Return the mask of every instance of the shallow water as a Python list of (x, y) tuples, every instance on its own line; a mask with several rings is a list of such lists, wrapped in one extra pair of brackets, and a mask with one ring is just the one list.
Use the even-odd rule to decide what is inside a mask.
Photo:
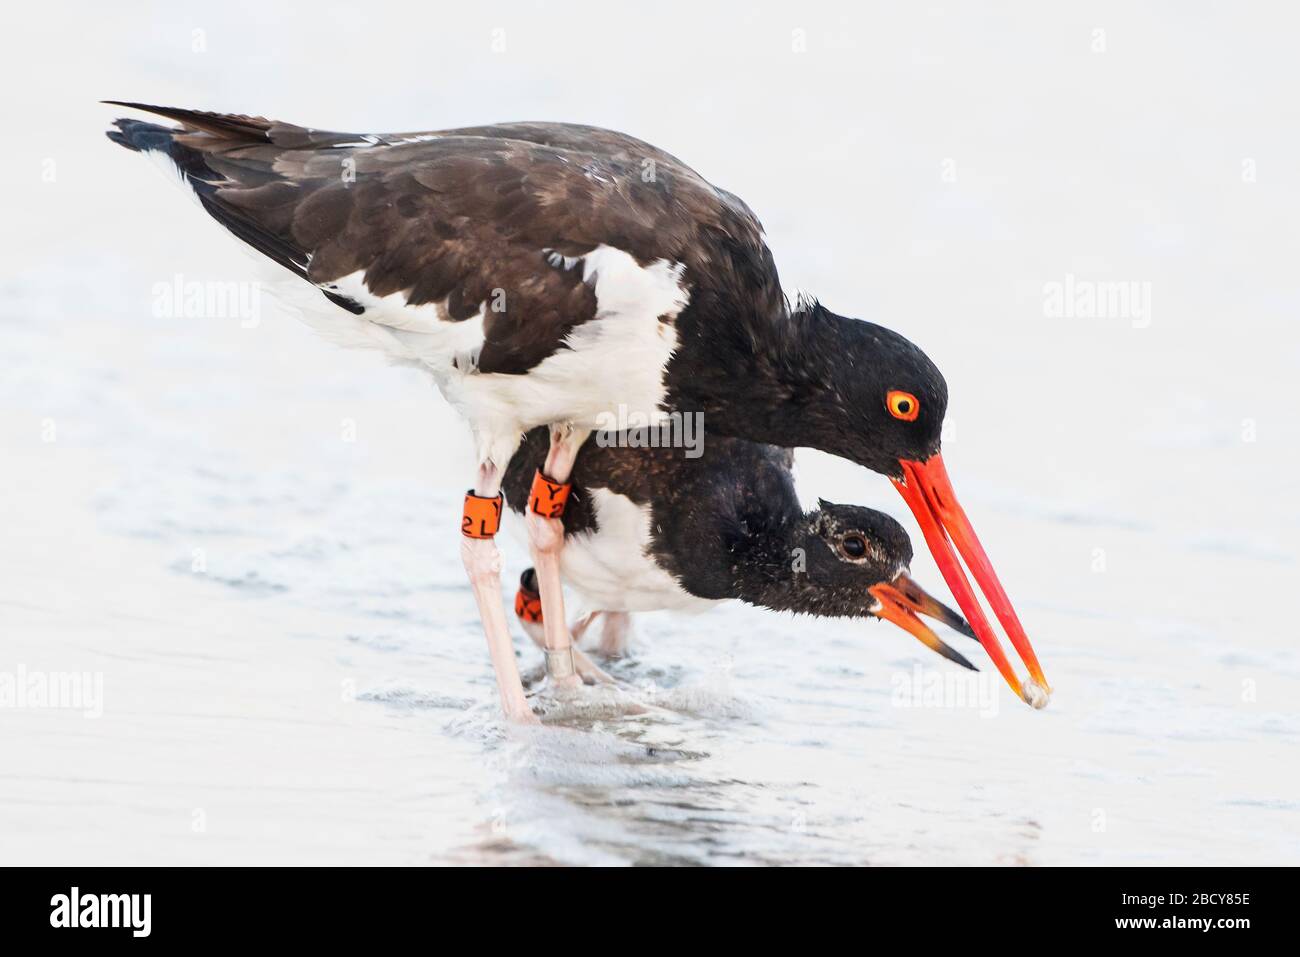
[[(650, 711), (638, 716), (592, 692), (541, 730), (512, 730), (499, 721), (489, 665), (457, 553), (455, 473), (443, 460), (457, 433), (394, 427), (392, 409), (448, 417), (420, 376), (321, 346), (284, 316), (267, 319), (249, 356), (247, 330), (114, 318), (110, 327), (57, 314), (72, 291), (48, 292), (48, 315), (5, 316), (5, 336), (29, 374), (7, 382), (9, 466), (4, 608), (7, 662), (104, 674), (103, 717), (35, 710), (6, 712), (4, 829), (11, 859), (84, 861), (326, 861), (825, 864), (1295, 861), (1298, 658), (1273, 631), (1223, 623), (1247, 608), (1142, 611), (1159, 581), (1143, 576), (1075, 595), (1081, 579), (1019, 565), (1006, 573), (1058, 691), (1050, 708), (1037, 714), (1011, 698), (988, 665), (973, 682), (884, 623), (811, 621), (734, 605), (699, 616), (640, 615), (632, 655), (610, 669)], [(996, 555), (1016, 552), (1015, 541), (1081, 540), (1103, 526), (1166, 570), (1240, 563), (1262, 591), (1294, 569), (1290, 556), (1192, 545), (1149, 523), (1032, 502), (1004, 503), (971, 481), (968, 507)], [(508, 584), (526, 562), (526, 549), (507, 536)], [(341, 441), (338, 422), (356, 419), (357, 441)], [(38, 441), (43, 418), (56, 421), (57, 441)], [(540, 657), (520, 638), (521, 665), (535, 668)], [(938, 575), (920, 558), (916, 574), (940, 589)], [(298, 355), (291, 380), (277, 356)], [(874, 501), (902, 515), (885, 488)]]
[[(1104, 64), (1049, 48), (1072, 30), (879, 10), (870, 24), (846, 13), (810, 18), (810, 41), (837, 52), (792, 66), (762, 44), (786, 20), (759, 11), (721, 46), (703, 35), (672, 36), (704, 104), (681, 111), (617, 83), (579, 98), (535, 59), (568, 41), (540, 14), (520, 12), (502, 84), (461, 103), (418, 86), (416, 58), (394, 58), (414, 92), (395, 100), (331, 83), (334, 105), (276, 94), (266, 111), (340, 126), (381, 109), (374, 128), (440, 126), (520, 115), (599, 121), (665, 142), (760, 209), (787, 278), (916, 337), (944, 368), (953, 394), (945, 455), (959, 492), (1034, 640), (1057, 694), (1042, 713), (1011, 699), (980, 651), (959, 636), (944, 636), (985, 668), (970, 680), (885, 623), (809, 621), (734, 605), (696, 617), (640, 615), (631, 657), (610, 667), (648, 714), (593, 695), (540, 730), (504, 727), (458, 548), (459, 495), (472, 468), (464, 429), (420, 375), (321, 343), (263, 296), (259, 319), (154, 316), (155, 283), (254, 279), (251, 263), (135, 157), (99, 144), (106, 76), (163, 100), (255, 110), (276, 82), (253, 55), (217, 44), (198, 64), (175, 50), (180, 20), (123, 40), (139, 57), (106, 60), (114, 24), (65, 41), (86, 95), (26, 118), (45, 140), (26, 161), (57, 154), (63, 173), (43, 191), (7, 184), (7, 206), (26, 227), (9, 230), (1, 302), (0, 670), (101, 675), (102, 711), (0, 708), (0, 858), (7, 863), (304, 863), (1079, 864), (1300, 863), (1300, 656), (1288, 600), (1297, 574), (1294, 379), (1300, 365), (1299, 296), (1286, 234), (1300, 209), (1300, 184), (1276, 172), (1247, 192), (1237, 177), (1241, 151), (1286, 155), (1270, 101), (1295, 85), (1270, 81), (1272, 39), (1211, 18), (1175, 33), (1155, 15), (1112, 11), (1110, 29), (1153, 52), (1141, 63), (1120, 49)], [(1040, 291), (1066, 273), (1153, 282), (1154, 322), (1045, 319)], [(886, 481), (801, 450), (801, 491), (886, 509), (920, 537)], [(737, 97), (725, 77), (736, 68), (759, 76), (761, 99), (792, 106), (790, 139), (772, 140), (758, 105), (740, 107), (735, 134), (720, 135), (710, 101)], [(1235, 37), (1216, 49), (1257, 82), (1206, 75), (1196, 38)], [(320, 47), (281, 34), (276, 62), (316, 63)], [(508, 593), (527, 559), (517, 535), (503, 537)], [(1056, 63), (1027, 100), (1016, 75)], [(912, 569), (936, 595), (944, 588), (926, 555)], [(879, 87), (903, 92), (864, 104), (850, 91)], [(115, 186), (105, 191), (81, 157), (93, 157)], [(958, 181), (938, 177), (942, 158), (957, 154)], [(521, 666), (535, 668), (540, 656), (520, 637)], [(1005, 73), (983, 61), (992, 42)], [(874, 46), (884, 25), (900, 42)]]

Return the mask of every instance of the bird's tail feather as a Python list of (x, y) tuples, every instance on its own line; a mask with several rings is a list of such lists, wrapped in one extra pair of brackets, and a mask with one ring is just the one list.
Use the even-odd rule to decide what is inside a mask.
[[(115, 105), (150, 113), (180, 122), (189, 129), (210, 133), (227, 139), (246, 140), (253, 142), (270, 142), (271, 121), (261, 117), (193, 110), (144, 104), (126, 101), (104, 100), (105, 105)], [(122, 142), (110, 133), (109, 138)], [(118, 120), (118, 124), (135, 121)], [(154, 129), (166, 129), (161, 126)]]
[[(239, 239), (302, 278), (307, 279), (308, 256), (285, 237), (258, 224), (229, 202), (223, 202), (218, 190), (229, 183), (226, 174), (231, 168), (229, 163), (223, 164), (221, 154), (211, 149), (212, 143), (246, 145), (270, 143), (273, 127), (289, 137), (309, 132), (288, 124), (274, 124), (263, 118), (156, 106), (120, 101), (103, 101), (108, 104), (143, 110), (178, 121), (183, 127), (171, 127), (134, 119), (118, 118), (106, 135), (111, 141), (135, 152), (165, 155), (208, 213)], [(329, 300), (356, 315), (364, 310), (352, 300), (327, 290), (320, 290)], [(271, 173), (246, 166), (239, 173), (244, 180), (256, 177), (273, 178)]]

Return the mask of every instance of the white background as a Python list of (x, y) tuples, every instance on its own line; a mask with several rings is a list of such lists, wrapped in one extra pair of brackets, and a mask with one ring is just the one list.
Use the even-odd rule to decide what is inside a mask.
[[(358, 4), (22, 4), (6, 11), (0, 53), (5, 144), (0, 161), (0, 669), (103, 674), (103, 715), (0, 707), (0, 859), (7, 863), (403, 862), (1300, 863), (1296, 581), (1299, 153), (1294, 8), (1266, 3), (912, 4)], [(459, 495), (471, 470), (464, 430), (420, 375), (321, 343), (264, 297), (256, 329), (230, 318), (155, 316), (155, 283), (256, 279), (249, 256), (140, 158), (105, 141), (106, 97), (256, 114), (352, 132), (421, 130), (517, 119), (565, 120), (617, 127), (671, 151), (746, 200), (763, 218), (787, 288), (812, 290), (833, 309), (896, 327), (930, 352), (951, 386), (948, 468), (1058, 691), (1050, 708), (1034, 713), (999, 689), (995, 716), (962, 706), (899, 708), (898, 688), (953, 671), (889, 625), (799, 620), (738, 606), (695, 618), (645, 617), (625, 677), (672, 713), (513, 737), (497, 722), (491, 672), (458, 560)], [(1150, 319), (1049, 317), (1043, 289), (1066, 279), (1150, 283)], [(813, 453), (798, 455), (804, 492), (887, 509), (920, 535), (884, 479)], [(510, 579), (526, 564), (526, 549), (505, 539)], [(912, 570), (942, 594), (934, 565), (921, 553)]]

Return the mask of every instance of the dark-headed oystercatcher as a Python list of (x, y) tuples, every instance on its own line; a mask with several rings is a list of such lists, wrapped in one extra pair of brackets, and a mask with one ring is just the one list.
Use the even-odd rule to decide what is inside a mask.
[[(123, 118), (108, 135), (117, 144), (169, 158), (206, 210), (231, 233), (320, 290), (318, 322), (334, 340), (376, 349), (430, 371), (445, 397), (467, 417), (478, 448), (476, 479), (466, 499), (462, 555), (479, 605), (505, 710), (511, 718), (531, 720), (518, 678), (500, 594), (500, 558), (492, 539), (500, 515), (500, 482), (523, 433), (541, 425), (550, 428), (550, 450), (535, 483), (529, 533), (544, 606), (548, 670), (559, 683), (576, 683), (560, 585), (561, 514), (573, 457), (591, 430), (626, 420), (660, 422), (671, 413), (702, 413), (708, 434), (832, 452), (888, 476), (905, 496), (955, 597), (1006, 681), (1027, 701), (1045, 700), (1047, 685), (1028, 638), (954, 494), (938, 449), (948, 396), (944, 377), (917, 346), (882, 326), (837, 315), (815, 302), (788, 303), (757, 218), (738, 197), (713, 186), (672, 155), (622, 133), (569, 124), (515, 123), (434, 132), (384, 135), (326, 132), (257, 117), (118, 103), (179, 121), (180, 129)], [(959, 551), (1031, 673), (1022, 687), (962, 571)]]
[[(917, 615), (926, 614), (973, 638), (977, 637), (961, 616), (927, 594), (909, 576), (912, 547), (905, 530), (892, 518), (874, 509), (819, 501), (819, 508), (805, 513), (796, 496), (790, 450), (731, 438), (708, 439), (702, 457), (689, 458), (670, 447), (635, 448), (586, 442), (577, 455), (571, 475), (572, 492), (562, 519), (566, 534), (560, 572), (588, 611), (607, 617), (604, 651), (612, 653), (626, 628), (626, 613), (664, 609), (699, 610), (735, 598), (758, 607), (825, 617), (876, 617), (896, 623), (942, 656), (973, 670), (975, 666), (931, 631)], [(526, 436), (506, 472), (503, 489), (510, 510), (523, 514), (528, 505), (532, 476), (548, 454), (548, 431), (536, 428)], [(516, 611), (528, 632), (541, 643), (535, 624), (543, 619), (532, 569), (523, 575)], [(605, 676), (583, 657), (578, 670), (594, 680)], [(580, 619), (584, 629), (594, 615)]]

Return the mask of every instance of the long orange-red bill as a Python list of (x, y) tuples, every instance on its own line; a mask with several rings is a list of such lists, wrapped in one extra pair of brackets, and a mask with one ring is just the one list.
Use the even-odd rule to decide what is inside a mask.
[(970, 670), (978, 670), (971, 662), (940, 639), (917, 615), (925, 614), (944, 622), (965, 634), (971, 631), (962, 617), (930, 596), (905, 574), (901, 572), (892, 582), (880, 583), (868, 589), (879, 605), (872, 614), (900, 626), (938, 654)]
[[(1037, 709), (1045, 706), (1051, 690), (1028, 638), (975, 532), (957, 499), (940, 454), (936, 454), (924, 461), (903, 460), (904, 479), (893, 481), (915, 516), (938, 566), (959, 605), (996, 667), (1017, 695)], [(957, 551), (966, 563), (1029, 672), (1031, 680), (1021, 683), (1007, 658), (973, 591), (957, 558)]]

